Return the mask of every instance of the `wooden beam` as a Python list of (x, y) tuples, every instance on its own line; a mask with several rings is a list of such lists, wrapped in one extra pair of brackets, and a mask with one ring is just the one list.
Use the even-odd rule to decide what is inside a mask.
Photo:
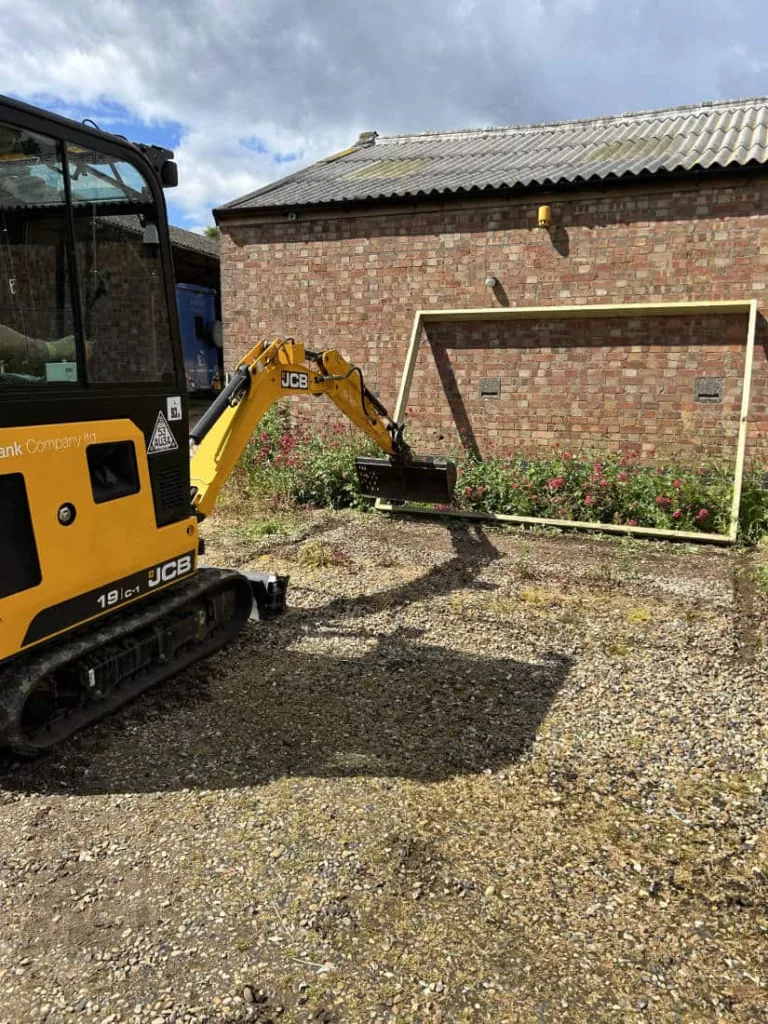
[(506, 307), (475, 309), (435, 310), (422, 310), (417, 313), (417, 318), (424, 322), (481, 321), (544, 319), (604, 318), (663, 316), (685, 316), (694, 313), (715, 315), (726, 313), (749, 313), (754, 300), (723, 300), (708, 302), (644, 303), (525, 307)]
[(388, 503), (378, 502), (376, 506), (379, 511), (475, 520), (522, 525), (543, 526), (627, 535), (646, 536), (661, 539), (669, 539), (730, 545), (731, 535), (614, 524), (584, 521), (575, 521), (478, 512), (472, 511), (427, 509), (407, 504), (394, 506)]
[(745, 367), (742, 386), (742, 397), (737, 445), (737, 449), (729, 536), (732, 542), (736, 541), (738, 534), (738, 523), (742, 490), (748, 420), (751, 392), (751, 385), (757, 312), (757, 300), (751, 300), (749, 313), (747, 337), (747, 346), (745, 356)]
[(421, 327), (421, 315), (418, 311), (415, 316), (398, 396), (394, 412), (394, 419), (397, 424), (402, 423), (405, 417), (408, 397), (412, 383), (420, 343)]
[(730, 524), (728, 534), (716, 534), (669, 530), (657, 528), (472, 512), (427, 510), (410, 506), (393, 506), (377, 500), (374, 508), (383, 511), (433, 515), (532, 525), (539, 525), (662, 538), (728, 544), (735, 542), (737, 537), (746, 443), (757, 311), (757, 300), (692, 301), (664, 303), (635, 303), (529, 307), (499, 307), (472, 309), (458, 309), (418, 310), (415, 315), (394, 415), (398, 424), (404, 421), (418, 353), (422, 328), (425, 323), (552, 319), (602, 318), (703, 315), (748, 313), (748, 325), (746, 350)]

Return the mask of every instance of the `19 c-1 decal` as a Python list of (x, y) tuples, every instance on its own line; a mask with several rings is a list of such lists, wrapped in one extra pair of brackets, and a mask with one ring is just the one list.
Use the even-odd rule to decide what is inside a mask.
[(193, 574), (195, 565), (194, 552), (191, 551), (159, 564), (47, 608), (37, 614), (29, 625), (24, 641), (24, 646), (93, 618), (105, 611), (111, 611), (156, 589)]

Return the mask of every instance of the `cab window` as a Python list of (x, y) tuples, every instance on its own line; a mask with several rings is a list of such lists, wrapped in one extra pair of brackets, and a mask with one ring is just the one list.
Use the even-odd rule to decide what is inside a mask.
[(78, 383), (77, 350), (73, 316), (71, 258), (61, 142), (0, 121), (0, 388), (53, 385), (66, 386)]
[(133, 164), (99, 151), (68, 145), (68, 159), (75, 227), (77, 262), (88, 380), (95, 383), (172, 382), (176, 379), (157, 223), (159, 215), (146, 179)]

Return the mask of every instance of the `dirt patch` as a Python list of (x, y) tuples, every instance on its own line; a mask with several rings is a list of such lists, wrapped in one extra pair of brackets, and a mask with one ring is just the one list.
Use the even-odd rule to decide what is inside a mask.
[(291, 573), (290, 612), (277, 623), (251, 625), (227, 652), (173, 681), (39, 762), (4, 765), (0, 792), (1, 858), (0, 1021), (101, 1021), (442, 1021), (763, 1020), (765, 1003), (768, 866), (764, 588), (754, 585), (763, 555), (738, 556), (720, 550), (320, 512), (283, 517), (265, 534), (230, 512), (206, 526), (209, 563), (272, 568)]

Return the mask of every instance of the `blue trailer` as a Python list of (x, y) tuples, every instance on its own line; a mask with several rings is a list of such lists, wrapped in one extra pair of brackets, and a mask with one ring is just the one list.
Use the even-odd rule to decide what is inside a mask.
[(222, 356), (216, 313), (216, 293), (214, 289), (201, 286), (181, 283), (176, 285), (176, 293), (182, 346), (189, 393), (211, 393), (220, 389), (223, 377)]

